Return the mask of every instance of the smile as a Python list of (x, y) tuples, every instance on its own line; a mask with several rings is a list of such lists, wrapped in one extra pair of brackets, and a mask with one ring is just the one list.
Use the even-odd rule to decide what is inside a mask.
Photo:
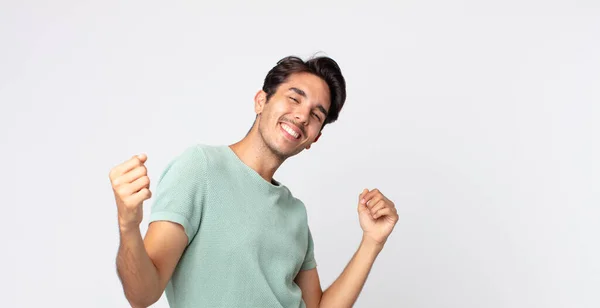
[(299, 139), (299, 138), (301, 134), (295, 130), (298, 128), (294, 129), (292, 126), (285, 123), (281, 123), (281, 128), (288, 134), (295, 139)]

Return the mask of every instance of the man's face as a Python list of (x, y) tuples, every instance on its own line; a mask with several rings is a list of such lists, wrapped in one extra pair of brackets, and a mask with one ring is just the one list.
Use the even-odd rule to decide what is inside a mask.
[(260, 90), (255, 99), (255, 110), (259, 115), (258, 120), (258, 131), (268, 148), (283, 160), (299, 153), (305, 149), (309, 149), (311, 145), (320, 135), (320, 131), (325, 120), (330, 106), (330, 94), (328, 84), (318, 76), (307, 73), (297, 73), (289, 76), (286, 82), (280, 84), (276, 92), (266, 102), (266, 93)]

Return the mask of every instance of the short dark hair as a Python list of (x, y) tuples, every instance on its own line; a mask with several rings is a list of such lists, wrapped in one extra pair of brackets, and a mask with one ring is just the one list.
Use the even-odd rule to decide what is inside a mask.
[(277, 90), (280, 84), (285, 83), (289, 76), (295, 73), (311, 73), (323, 79), (329, 87), (331, 104), (326, 118), (323, 124), (323, 128), (327, 124), (335, 122), (338, 118), (340, 112), (346, 100), (346, 85), (345, 80), (337, 63), (332, 59), (326, 56), (314, 57), (304, 61), (300, 58), (295, 56), (288, 56), (278, 61), (276, 65), (268, 73), (264, 81), (262, 90), (267, 93), (267, 101)]

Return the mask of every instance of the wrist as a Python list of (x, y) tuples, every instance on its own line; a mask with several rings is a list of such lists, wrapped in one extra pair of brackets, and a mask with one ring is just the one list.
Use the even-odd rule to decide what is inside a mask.
[(119, 230), (121, 234), (126, 234), (131, 233), (140, 232), (140, 230), (139, 225), (130, 223), (126, 223), (119, 221), (118, 226), (119, 226)]
[(368, 236), (363, 234), (363, 235), (360, 246), (365, 249), (369, 251), (371, 251), (377, 253), (381, 252), (385, 244), (385, 240), (384, 242), (378, 242), (374, 240)]

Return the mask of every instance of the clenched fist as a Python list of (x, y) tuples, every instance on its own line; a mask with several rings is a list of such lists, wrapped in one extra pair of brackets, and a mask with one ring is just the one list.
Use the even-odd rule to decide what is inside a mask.
[(149, 188), (150, 184), (150, 180), (147, 174), (147, 170), (144, 164), (147, 159), (146, 155), (142, 154), (135, 156), (121, 164), (112, 168), (109, 174), (117, 206), (119, 227), (122, 229), (137, 228), (142, 221), (143, 215), (143, 211), (142, 207), (143, 201), (148, 199), (152, 196)]
[(363, 230), (363, 235), (380, 244), (384, 244), (392, 231), (394, 227), (399, 219), (398, 213), (394, 203), (384, 195), (377, 189), (369, 190), (365, 188), (359, 196), (358, 212), (360, 224)]

